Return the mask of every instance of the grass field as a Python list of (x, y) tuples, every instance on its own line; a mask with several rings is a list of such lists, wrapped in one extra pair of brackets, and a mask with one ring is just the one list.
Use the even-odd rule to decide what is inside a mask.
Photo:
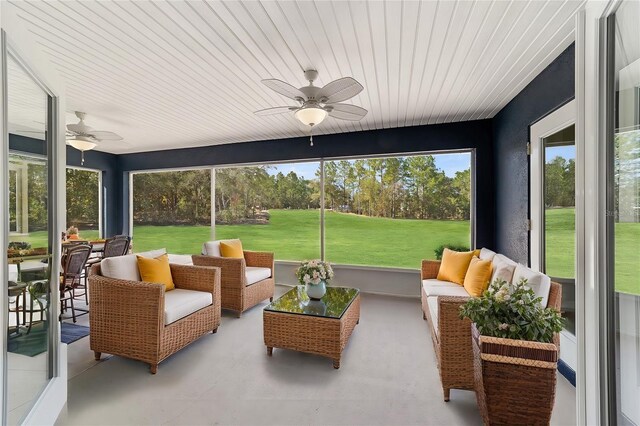
[[(441, 244), (467, 245), (469, 240), (469, 226), (467, 221), (433, 221), (374, 218), (326, 211), (326, 257), (330, 262), (344, 264), (384, 266), (418, 269), (422, 258), (434, 258), (434, 249)], [(246, 249), (274, 251), (278, 260), (300, 260), (320, 257), (319, 212), (315, 210), (272, 210), (269, 225), (229, 225), (217, 226), (216, 237), (220, 239), (241, 238)], [(165, 246), (169, 252), (189, 254), (199, 253), (203, 242), (210, 239), (210, 228), (205, 226), (135, 226), (134, 231), (134, 249), (138, 252)], [(552, 276), (574, 277), (574, 209), (552, 209), (547, 212), (547, 270)], [(640, 295), (640, 223), (621, 223), (616, 225), (616, 290)], [(28, 239), (20, 236), (20, 240), (30, 240), (35, 247), (46, 242), (44, 232), (35, 232)], [(81, 231), (82, 238), (92, 238), (97, 236), (88, 231)]]

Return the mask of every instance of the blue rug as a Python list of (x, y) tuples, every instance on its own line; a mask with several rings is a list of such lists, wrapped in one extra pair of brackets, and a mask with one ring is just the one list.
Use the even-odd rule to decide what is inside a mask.
[(89, 327), (84, 326), (65, 322), (61, 322), (61, 341), (64, 343), (69, 344), (89, 335), (90, 331)]

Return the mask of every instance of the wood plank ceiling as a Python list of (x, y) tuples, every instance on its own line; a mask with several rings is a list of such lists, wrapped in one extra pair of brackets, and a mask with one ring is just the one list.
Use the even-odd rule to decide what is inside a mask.
[(584, 1), (294, 1), (210, 2), (144, 1), (64, 1), (9, 1), (42, 50), (66, 82), (68, 122), (76, 122), (73, 110), (87, 111), (89, 126), (122, 134), (123, 142), (103, 142), (98, 149), (109, 152), (122, 153), (300, 136), (307, 134), (291, 115), (254, 117), (254, 110), (288, 104), (287, 100), (259, 83), (264, 78), (280, 78), (298, 87), (306, 84), (302, 70), (312, 68), (319, 70), (318, 86), (344, 76), (352, 76), (363, 84), (365, 90), (350, 101), (370, 111), (361, 122), (348, 122), (329, 118), (314, 131), (323, 134), (491, 118), (574, 40), (574, 15), (582, 6)]

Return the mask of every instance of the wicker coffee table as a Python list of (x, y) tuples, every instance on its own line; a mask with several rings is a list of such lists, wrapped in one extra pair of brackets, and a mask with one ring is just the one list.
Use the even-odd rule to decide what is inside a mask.
[(274, 348), (284, 348), (324, 356), (332, 359), (334, 368), (339, 369), (341, 354), (355, 326), (359, 323), (360, 309), (359, 289), (342, 287), (327, 287), (327, 292), (321, 301), (310, 300), (306, 293), (304, 286), (296, 286), (265, 308), (263, 312), (264, 324), (264, 340), (267, 347), (267, 352), (270, 357)]

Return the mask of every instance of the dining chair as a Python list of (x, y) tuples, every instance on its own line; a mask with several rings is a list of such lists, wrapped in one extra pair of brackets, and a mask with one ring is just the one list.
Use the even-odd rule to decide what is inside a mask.
[[(68, 249), (64, 255), (62, 260), (63, 266), (63, 270), (60, 281), (60, 292), (61, 310), (60, 319), (62, 319), (62, 312), (66, 310), (68, 303), (70, 303), (73, 321), (76, 322), (76, 317), (74, 303), (74, 290), (82, 287), (81, 279), (82, 281), (86, 263), (92, 251), (92, 246), (89, 244), (81, 244)], [(86, 285), (84, 291), (86, 295)]]

